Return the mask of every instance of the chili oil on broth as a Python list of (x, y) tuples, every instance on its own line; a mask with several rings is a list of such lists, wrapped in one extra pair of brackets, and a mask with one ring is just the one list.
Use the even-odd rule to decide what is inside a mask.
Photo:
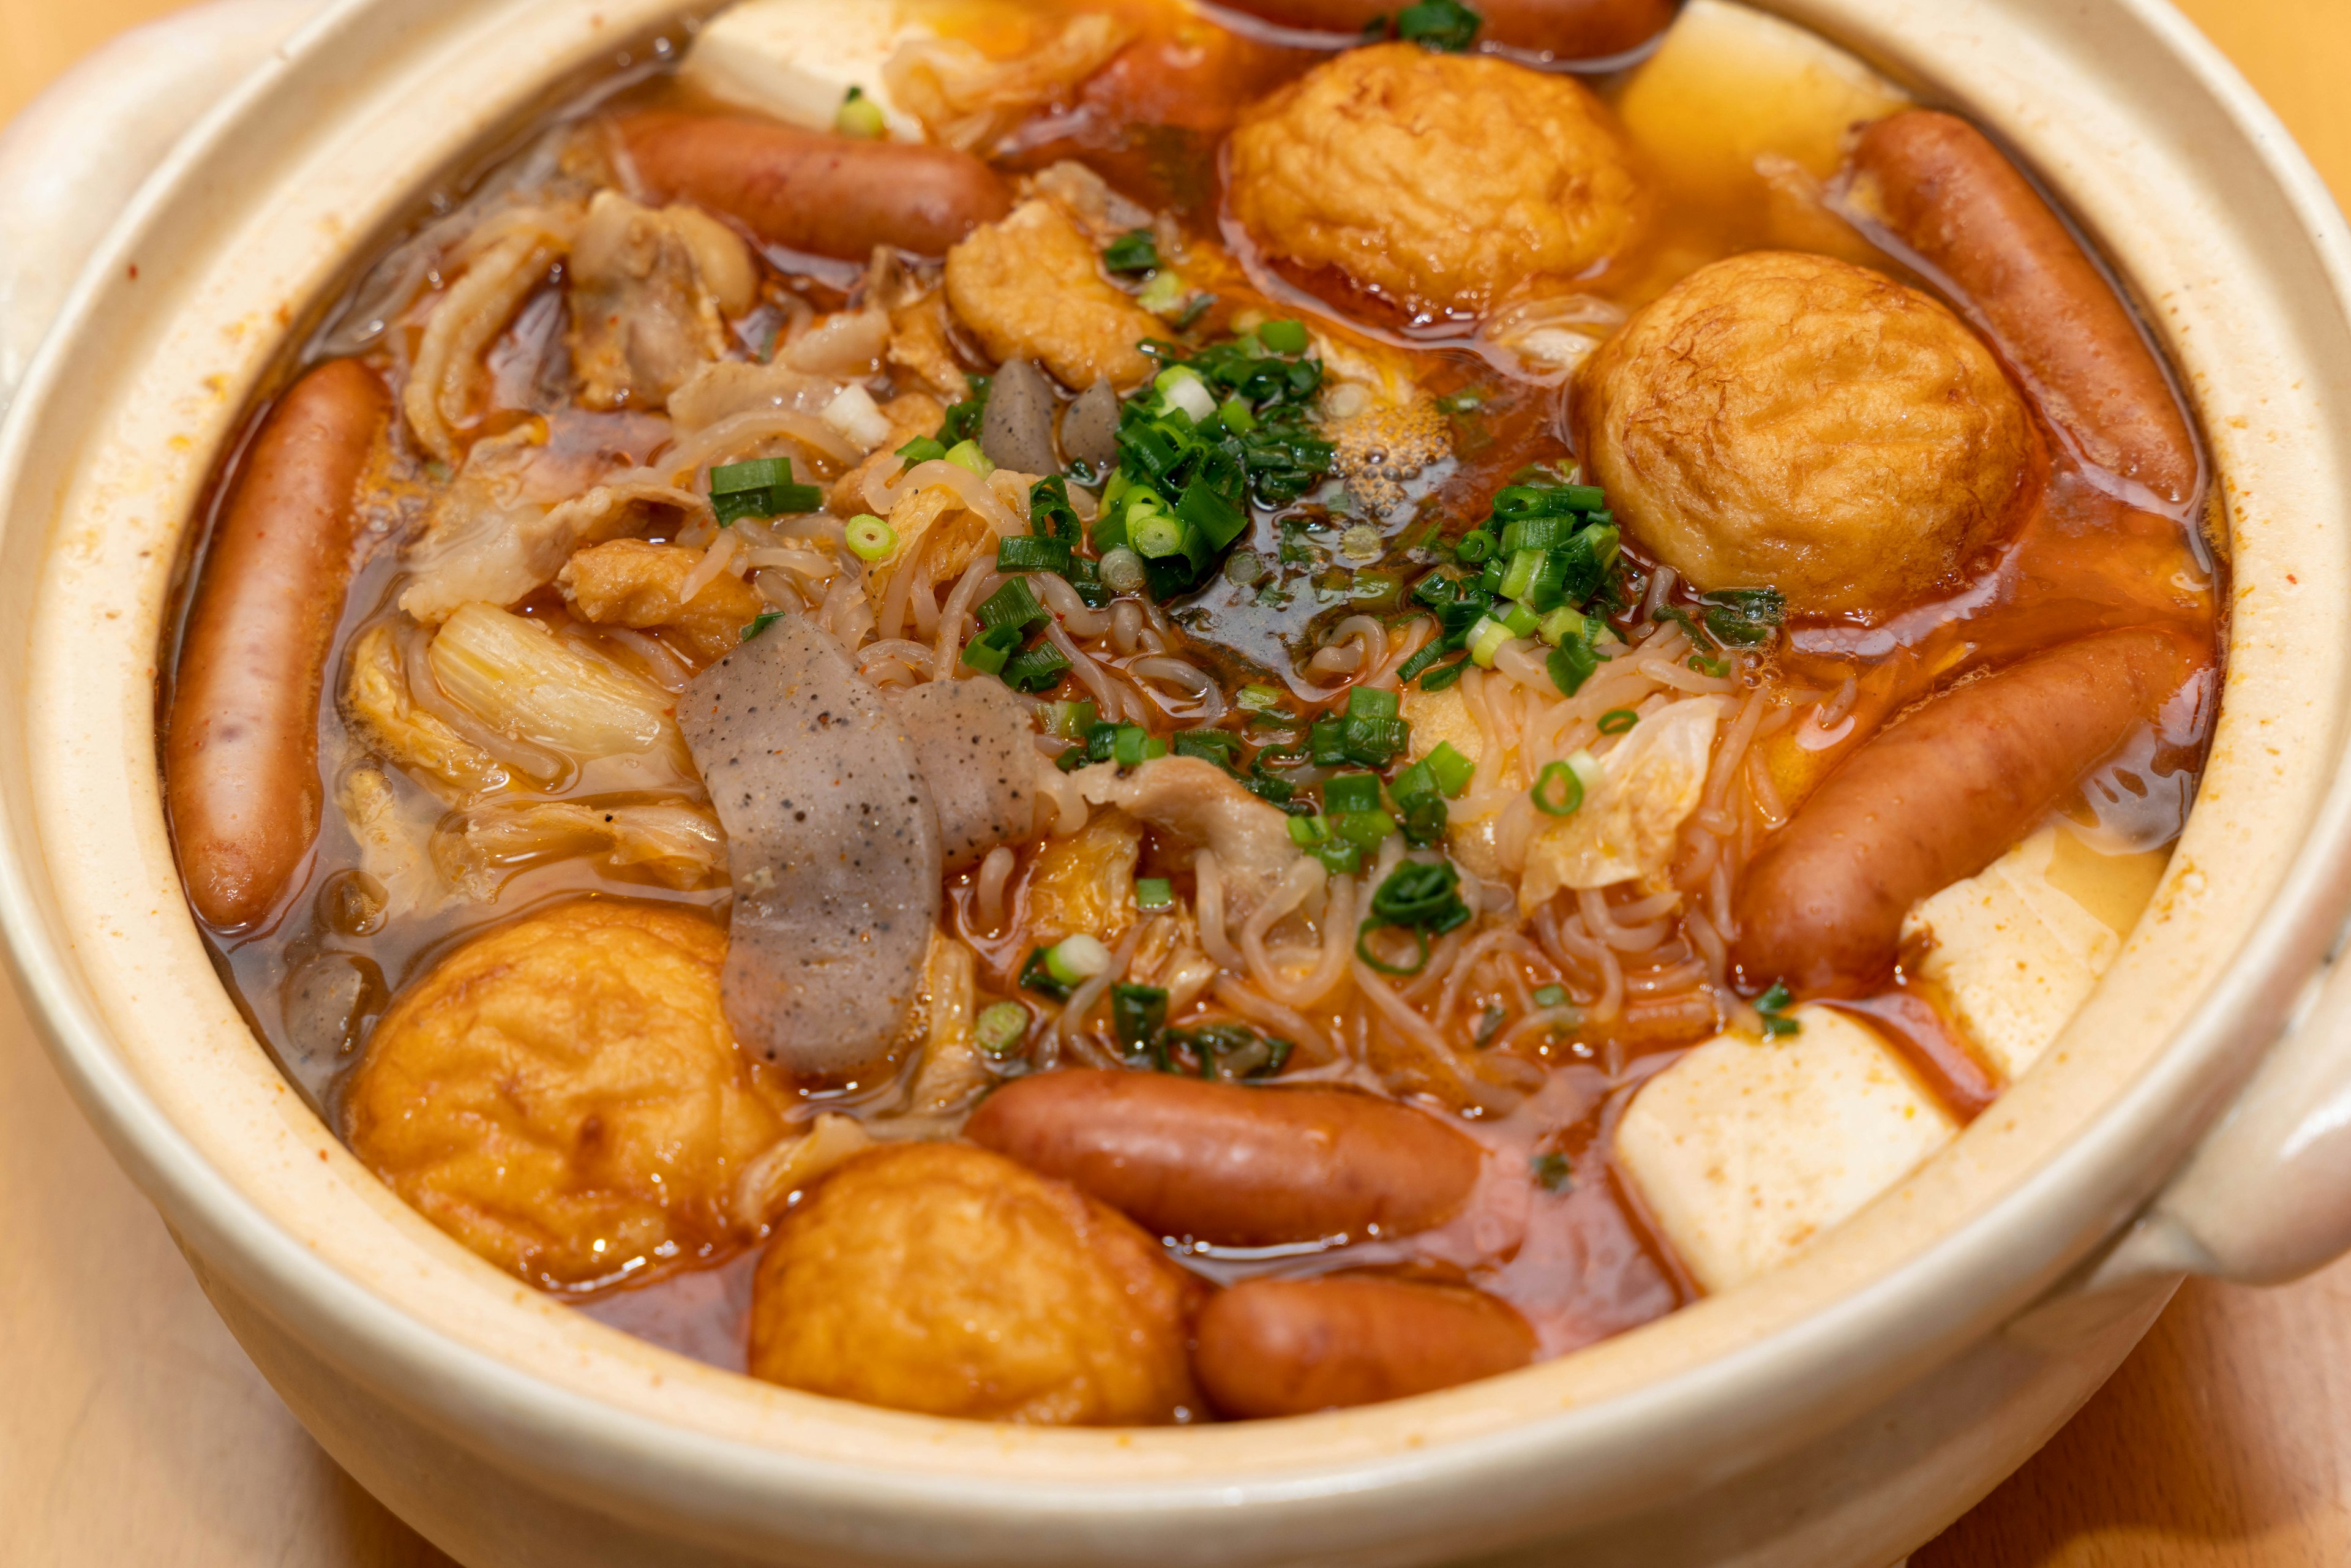
[[(1452, 1219), (1408, 1236), (1330, 1236), (1266, 1249), (1169, 1235), (1168, 1255), (1217, 1286), (1353, 1270), (1481, 1289), (1512, 1306), (1552, 1356), (1668, 1312), (1702, 1288), (1617, 1160), (1614, 1131), (1639, 1090), (1718, 1031), (1760, 1021), (1727, 950), (1740, 870), (1847, 756), (1932, 695), (2092, 630), (2168, 623), (2209, 650), (2218, 640), (2217, 573), (2185, 505), (2164, 516), (2130, 506), (2032, 406), (2038, 506), (1935, 597), (1791, 622), (1758, 648), (1698, 643), (1712, 604), (1625, 540), (1612, 676), (1655, 669), (1627, 696), (1646, 715), (1687, 695), (1724, 699), (1698, 806), (1677, 828), (1662, 885), (1562, 894), (1512, 925), (1510, 877), (1472, 870), (1470, 904), (1492, 916), (1436, 938), (1419, 974), (1385, 977), (1356, 957), (1354, 933), (1290, 920), (1312, 952), (1347, 950), (1345, 977), (1315, 1004), (1280, 1003), (1224, 967), (1165, 1021), (1177, 1032), (1222, 1024), (1294, 1040), (1283, 1082), (1337, 1084), (1437, 1109), (1479, 1147), (1476, 1187)], [(1784, 127), (1784, 103), (1729, 136), (1799, 150), (1749, 158), (1749, 177), (1724, 176), (1718, 150), (1662, 141), (1709, 78), (1692, 66), (1588, 78), (1627, 120), (1651, 209), (1642, 241), (1570, 287), (1538, 294), (1474, 320), (1414, 317), (1323, 276), (1268, 267), (1226, 213), (1222, 140), (1250, 106), (1325, 58), (1139, 4), (1110, 10), (1136, 37), (1075, 90), (989, 128), (983, 150), (1008, 178), (1079, 161), (1151, 213), (1205, 309), (1174, 338), (1197, 348), (1285, 318), (1313, 330), (1329, 396), (1388, 371), (1419, 389), (1389, 434), (1431, 455), (1362, 463), (1356, 486), (1326, 480), (1290, 501), (1252, 500), (1239, 541), (1199, 588), (1111, 610), (1088, 647), (1162, 743), (1210, 706), (1271, 778), (1308, 786), (1327, 768), (1284, 767), (1357, 686), (1388, 689), (1433, 630), (1411, 590), (1457, 556), (1498, 489), (1538, 465), (1562, 476), (1577, 461), (1561, 387), (1615, 325), (1709, 262), (1762, 247), (1824, 253), (1936, 291), (1934, 281), (1846, 218), (1835, 169)], [(354, 646), (401, 616), (407, 545), (455, 476), (395, 417), (366, 469), (360, 550), (317, 719), (328, 803), (316, 851), (269, 924), (206, 936), (239, 1003), (289, 1075), (339, 1128), (349, 1079), (386, 1006), (472, 939), (587, 896), (672, 906), (726, 920), (726, 875), (674, 876), (551, 848), (478, 866), (489, 901), (436, 893), (430, 830), (449, 825), (450, 801), (371, 752), (345, 713)], [(2083, 902), (2123, 909), (2185, 817), (2217, 687), (2207, 685), (2076, 789), (2056, 831)], [(946, 880), (939, 936), (970, 954), (969, 1013), (1015, 1002), (1064, 1065), (1131, 1065), (1106, 1019), (1065, 1030), (1029, 984), (1050, 859), (1081, 834), (1049, 834)], [(632, 1260), (571, 1291), (599, 1318), (717, 1364), (741, 1371), (758, 1250), (780, 1208), (721, 1244)], [(1492, 760), (1455, 806), (1489, 805), (1497, 834), (1538, 834), (1534, 729), (1586, 726), (1499, 673), (1471, 669), (1423, 720)], [(561, 263), (549, 262), (486, 343), (476, 443), (578, 419)], [(1915, 937), (1888, 981), (1839, 1004), (1864, 1019), (1954, 1118), (1970, 1119), (2000, 1088)], [(1165, 826), (1139, 821), (1102, 863), (1168, 887), (1168, 914), (1101, 899), (1106, 946), (1156, 960), (1163, 979), (1202, 953), (1196, 842)], [(724, 354), (746, 361), (884, 286), (861, 264), (758, 243), (760, 301), (727, 320)], [(795, 1116), (847, 1115), (883, 1139), (952, 1135), (971, 1106), (909, 1107), (930, 1064), (917, 1039), (882, 1077), (801, 1083)], [(703, 663), (660, 625), (623, 637), (578, 619), (560, 593), (541, 587), (508, 609), (665, 693)], [(498, 794), (501, 804), (709, 802), (698, 780), (590, 765)], [(422, 325), (417, 308), (464, 279), (458, 254), (363, 359), (400, 393)], [(601, 111), (743, 112), (664, 71), (626, 89)], [(1211, 674), (1211, 704), (1125, 674), (1136, 662), (1172, 654)], [(716, 531), (691, 515), (655, 506), (627, 537), (706, 549)], [(961, 372), (993, 371), (969, 326), (947, 314), (937, 343)], [(938, 30), (1000, 58), (1017, 54), (977, 6)], [(576, 190), (597, 158), (585, 136), (538, 177)], [(1321, 895), (1362, 911), (1394, 852)], [(924, 643), (955, 580), (926, 578), (930, 612), (908, 612), (901, 641)], [(951, 390), (895, 361), (881, 392), (951, 400)], [(425, 860), (401, 886), (383, 875), (387, 836)], [(938, 267), (901, 262), (899, 287), (938, 298)], [(978, 1061), (974, 1088), (1050, 1063)], [(1210, 1047), (1176, 1047), (1174, 1066), (1213, 1072)], [(1088, 7), (1036, 8), (1034, 39)], [(486, 204), (489, 220), (539, 193), (525, 183)], [(807, 477), (807, 448), (775, 442), (726, 457), (789, 454)], [(629, 409), (586, 415), (626, 446)], [(887, 689), (920, 676), (886, 660), (866, 667)], [(1825, 96), (1848, 108), (1879, 89), (1845, 82)], [(1042, 697), (1086, 701), (1091, 688), (1072, 675)], [(355, 820), (353, 779), (366, 774), (370, 818)], [(1275, 722), (1239, 707), (1270, 691)], [(843, 625), (810, 590), (799, 607)], [(1374, 933), (1373, 956), (1411, 952)], [(1089, 833), (1121, 813), (1091, 807)], [(839, 549), (840, 582), (863, 565)]]

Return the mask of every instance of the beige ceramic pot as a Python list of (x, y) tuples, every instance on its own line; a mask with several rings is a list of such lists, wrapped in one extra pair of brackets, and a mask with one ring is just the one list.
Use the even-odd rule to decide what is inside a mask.
[[(305, 24), (161, 163), (83, 275), (17, 392), (0, 447), (0, 915), (22, 988), (79, 1101), (173, 1228), (220, 1312), (295, 1412), (362, 1484), (469, 1564), (1544, 1563), (1882, 1568), (1931, 1535), (2019, 1464), (2115, 1367), (2187, 1270), (2262, 1281), (2309, 1269), (2351, 1242), (2351, 988), (2314, 980), (2351, 898), (2351, 779), (2338, 780), (2350, 702), (2351, 235), (2281, 128), (2209, 46), (2156, 0), (1782, 0), (1777, 7), (2001, 132), (2077, 214), (2137, 288), (2204, 418), (2230, 517), (2234, 585), (2226, 696), (2204, 791), (2153, 908), (2099, 991), (2043, 1064), (1940, 1156), (1787, 1269), (1568, 1358), (1433, 1397), (1287, 1423), (1116, 1434), (957, 1425), (827, 1401), (723, 1375), (630, 1339), (522, 1289), (432, 1229), (352, 1160), (279, 1076), (216, 979), (182, 897), (160, 809), (152, 723), (160, 623), (204, 476), (259, 376), (379, 233), (575, 74), (649, 47), (683, 19), (674, 0), (340, 0)], [(300, 0), (228, 0), (198, 16), (183, 40), (69, 88), (0, 152), (13, 196), (40, 175), (60, 235), (126, 172), (103, 149), (166, 139), (173, 114), (301, 11)], [(9, 296), (0, 339), (23, 340), (44, 315), (37, 279)]]

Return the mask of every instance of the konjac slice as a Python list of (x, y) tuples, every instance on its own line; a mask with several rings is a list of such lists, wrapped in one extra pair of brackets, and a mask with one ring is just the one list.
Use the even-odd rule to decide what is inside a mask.
[(1035, 814), (1033, 725), (1018, 697), (998, 680), (950, 680), (931, 681), (894, 695), (892, 706), (913, 742), (937, 814), (943, 866), (951, 872), (975, 864), (997, 845), (1028, 839)]
[(741, 1047), (804, 1076), (850, 1077), (885, 1062), (903, 1031), (939, 911), (943, 870), (937, 819), (907, 730), (876, 690), (857, 674), (839, 643), (811, 623), (795, 617), (755, 638), (701, 674), (680, 698), (678, 719), (728, 839), (735, 905), (722, 996)]

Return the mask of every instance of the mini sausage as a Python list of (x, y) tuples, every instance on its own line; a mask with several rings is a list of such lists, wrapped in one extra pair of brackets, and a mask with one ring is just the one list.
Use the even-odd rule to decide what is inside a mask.
[(1219, 1293), (1203, 1310), (1196, 1323), (1194, 1374), (1217, 1411), (1228, 1418), (1266, 1418), (1362, 1406), (1438, 1390), (1527, 1366), (1537, 1355), (1538, 1341), (1525, 1320), (1507, 1303), (1472, 1289), (1364, 1276), (1336, 1275), (1307, 1280), (1256, 1280)]
[(1245, 1087), (1115, 1070), (1077, 1070), (1021, 1079), (995, 1092), (970, 1120), (965, 1134), (979, 1145), (1069, 1182), (1159, 1234), (1238, 1247), (1270, 1246), (1347, 1235), (1413, 1233), (1441, 1223), (1463, 1207), (1476, 1182), (1482, 1156), (1473, 1141), (1422, 1111), (1348, 1091)]
[(1783, 980), (1808, 995), (1864, 995), (1892, 969), (1903, 915), (1918, 900), (1980, 871), (2030, 831), (2083, 777), (2177, 691), (2203, 658), (2166, 631), (2138, 628), (2082, 638), (1932, 699), (1853, 753), (1751, 862), (1738, 896), (1735, 958), (1752, 985)]
[[(1672, 23), (1676, 0), (1488, 0), (1475, 7), (1485, 20), (1478, 40), (1547, 54), (1561, 60), (1595, 58), (1625, 53), (1644, 44)], [(1311, 32), (1360, 37), (1367, 26), (1394, 14), (1397, 7), (1382, 0), (1221, 0), (1230, 7), (1276, 26)]]
[(859, 140), (749, 118), (644, 113), (620, 122), (627, 150), (649, 192), (660, 202), (682, 198), (741, 220), (763, 241), (801, 252), (862, 261), (879, 246), (939, 257), (977, 225), (999, 220), (1011, 209), (1010, 192), (999, 176), (974, 156), (953, 149)]
[(352, 562), (354, 490), (390, 410), (390, 396), (378, 377), (353, 360), (320, 365), (298, 381), (271, 413), (250, 447), (210, 545), (182, 645), (166, 726), (164, 768), (168, 809), (191, 900), (204, 922), (224, 931), (255, 925), (275, 909), (318, 836), (323, 795), (317, 754), (318, 711), (331, 639), (342, 610)]
[(2132, 317), (2067, 229), (2024, 177), (1980, 131), (1954, 115), (1911, 110), (1877, 121), (1861, 135), (1853, 157), (1855, 201), (1944, 277), (1970, 302), (2053, 422), (2068, 433), (2092, 461), (2175, 504), (2189, 500), (2197, 481), (2197, 455), (2180, 405)]

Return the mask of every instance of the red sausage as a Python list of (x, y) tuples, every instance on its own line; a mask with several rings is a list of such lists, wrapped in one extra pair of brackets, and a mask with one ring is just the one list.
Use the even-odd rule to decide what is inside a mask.
[(1854, 156), (1855, 198), (1966, 297), (2058, 425), (2066, 431), (2092, 461), (2174, 503), (2189, 500), (2198, 477), (2196, 452), (2178, 400), (2130, 315), (2058, 217), (1993, 144), (1967, 121), (1939, 111), (1910, 110), (1876, 121), (1859, 139)]
[(1010, 192), (1001, 178), (978, 159), (953, 149), (860, 140), (747, 118), (644, 113), (622, 120), (621, 131), (640, 177), (657, 200), (685, 199), (741, 220), (763, 241), (806, 253), (862, 261), (879, 246), (939, 257), (977, 225), (999, 220), (1011, 209)]
[(262, 921), (278, 903), (318, 835), (322, 802), (315, 730), (327, 660), (351, 571), (355, 488), (391, 404), (382, 382), (355, 361), (335, 361), (311, 371), (285, 395), (255, 438), (210, 546), (183, 643), (167, 723), (164, 766), (169, 810), (185, 880), (198, 915), (215, 928), (235, 929)]
[[(1595, 58), (1625, 53), (1648, 41), (1673, 21), (1677, 0), (1485, 0), (1473, 8), (1485, 19), (1478, 39), (1568, 59)], [(1390, 0), (1220, 0), (1229, 7), (1274, 25), (1310, 32), (1360, 37), (1368, 25), (1392, 16), (1397, 8)]]
[(1864, 995), (1892, 969), (1902, 918), (1916, 901), (1979, 872), (2013, 845), (2174, 693), (2204, 660), (2168, 632), (2139, 628), (2082, 638), (1932, 699), (1853, 753), (1750, 863), (1738, 896), (1736, 958), (1746, 979), (1760, 986), (1780, 978), (1809, 995)]
[(1159, 1234), (1238, 1247), (1271, 1246), (1337, 1236), (1405, 1235), (1441, 1223), (1462, 1207), (1475, 1184), (1482, 1158), (1476, 1144), (1431, 1114), (1367, 1095), (1337, 1090), (1252, 1088), (1123, 1071), (1081, 1070), (1052, 1072), (1014, 1082), (993, 1094), (968, 1123), (965, 1134), (975, 1142), (1077, 1186)]
[(1196, 1321), (1194, 1373), (1217, 1410), (1228, 1418), (1265, 1418), (1361, 1406), (1435, 1391), (1526, 1366), (1535, 1359), (1538, 1341), (1526, 1322), (1510, 1306), (1476, 1290), (1364, 1276), (1336, 1275), (1301, 1281), (1259, 1280), (1240, 1284), (1212, 1298)]

